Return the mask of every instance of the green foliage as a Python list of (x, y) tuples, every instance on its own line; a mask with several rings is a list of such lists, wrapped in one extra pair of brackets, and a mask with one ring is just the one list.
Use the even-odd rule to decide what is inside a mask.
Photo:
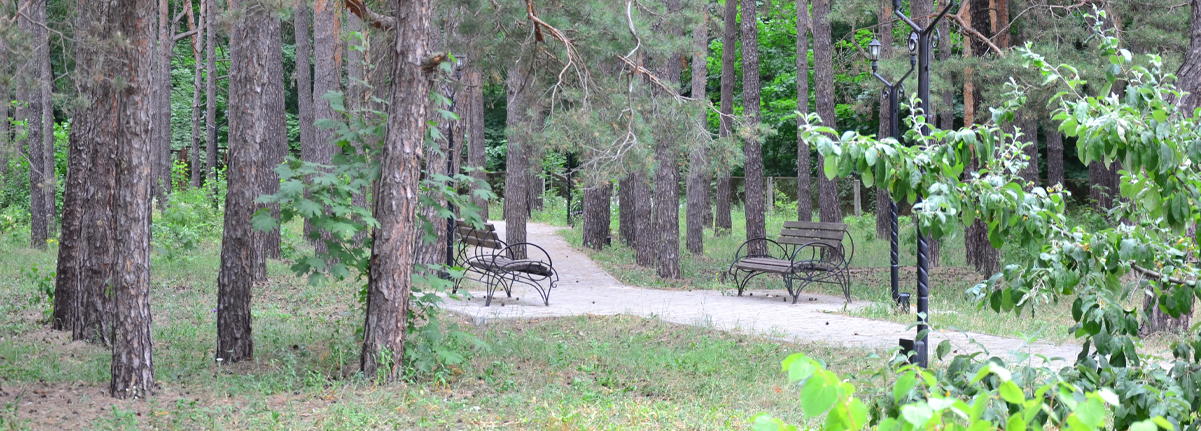
[[(204, 243), (219, 242), (223, 231), (223, 210), (212, 206), (212, 197), (209, 190), (202, 188), (185, 188), (168, 195), (168, 203), (163, 206), (160, 213), (154, 218), (152, 226), (152, 245), (158, 256), (170, 261), (190, 256)], [(176, 171), (183, 165), (176, 163)]]
[[(896, 370), (892, 387), (865, 385), (868, 394), (856, 396), (856, 386), (825, 369), (824, 363), (801, 354), (793, 354), (782, 362), (783, 370), (801, 387), (800, 404), (807, 417), (825, 416), (823, 431), (859, 430), (870, 424), (880, 431), (942, 430), (991, 430), (1068, 429), (1074, 431), (1094, 431), (1113, 420), (1115, 429), (1133, 429), (1146, 431), (1180, 429), (1178, 425), (1159, 415), (1152, 415), (1135, 422), (1123, 422), (1116, 417), (1124, 407), (1117, 393), (1108, 387), (1084, 388), (1065, 381), (1048, 369), (1024, 367), (1013, 373), (997, 360), (973, 364), (970, 357), (958, 356), (945, 372), (936, 372), (905, 364)], [(780, 420), (762, 414), (753, 418), (753, 430), (760, 431), (797, 430)]]
[[(801, 130), (826, 158), (825, 172), (829, 176), (858, 174), (865, 180), (913, 202), (921, 192), (925, 199), (913, 207), (923, 227), (939, 238), (954, 233), (954, 223), (984, 222), (993, 248), (1011, 244), (1020, 250), (1002, 271), (969, 291), (982, 307), (1018, 314), (1036, 301), (1075, 297), (1072, 308), (1073, 332), (1084, 344), (1075, 368), (1062, 374), (1070, 383), (1104, 393), (1105, 387), (1115, 394), (1115, 423), (1120, 430), (1161, 415), (1177, 429), (1196, 429), (1201, 405), (1201, 362), (1196, 353), (1201, 342), (1197, 326), (1183, 340), (1173, 343), (1174, 360), (1156, 365), (1138, 354), (1139, 330), (1148, 317), (1138, 308), (1125, 308), (1133, 294), (1156, 299), (1160, 310), (1175, 318), (1192, 307), (1198, 270), (1188, 259), (1196, 249), (1197, 238), (1179, 235), (1201, 217), (1191, 202), (1201, 201), (1201, 171), (1193, 160), (1201, 160), (1201, 148), (1196, 123), (1191, 113), (1177, 112), (1174, 101), (1180, 94), (1157, 57), (1151, 55), (1144, 67), (1097, 23), (1099, 51), (1111, 63), (1097, 97), (1089, 94), (1075, 66), (1053, 66), (1029, 49), (1021, 50), (1029, 65), (1043, 73), (1045, 84), (1064, 89), (1051, 99), (1058, 105), (1053, 113), (1065, 134), (1077, 137), (1081, 161), (1122, 162), (1122, 200), (1110, 214), (1110, 224), (1103, 227), (1070, 225), (1065, 214), (1065, 191), (1033, 187), (1016, 174), (1027, 164), (1021, 150), (1026, 144), (994, 126), (1007, 121), (1025, 98), (1022, 89), (1013, 82), (1008, 103), (992, 110), (992, 121), (955, 131), (928, 129), (920, 110), (908, 118), (913, 127), (905, 136), (917, 144), (911, 147), (887, 138), (879, 141), (847, 131), (835, 141), (822, 134), (833, 130), (809, 125)], [(1122, 97), (1109, 92), (1119, 79), (1125, 87)], [(965, 174), (966, 162), (975, 159), (980, 170)], [(1122, 283), (1130, 273), (1138, 276), (1136, 284)]]
[(21, 275), (25, 282), (30, 283), (35, 286), (36, 295), (31, 300), (30, 306), (43, 308), (43, 319), (47, 321), (53, 315), (53, 311), (55, 288), (56, 272), (49, 269), (40, 268), (36, 263), (31, 266), (21, 269)]

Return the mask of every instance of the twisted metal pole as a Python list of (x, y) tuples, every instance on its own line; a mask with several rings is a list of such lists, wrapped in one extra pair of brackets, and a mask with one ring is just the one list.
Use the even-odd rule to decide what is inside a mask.
[[(921, 231), (920, 221), (915, 212), (915, 221), (917, 225), (917, 241), (918, 245), (917, 268), (917, 295), (918, 329), (919, 338), (914, 344), (916, 365), (924, 368), (928, 366), (928, 303), (929, 291), (928, 287), (929, 253), (928, 241)], [(893, 0), (894, 14), (911, 27), (918, 34), (918, 73), (920, 106), (924, 115), (930, 112), (929, 68), (932, 48), (931, 36), (936, 30), (936, 25), (955, 5), (955, 1), (951, 0), (947, 7), (924, 28), (915, 23), (901, 12), (901, 0)], [(922, 192), (918, 190), (918, 202), (921, 202)], [(928, 126), (923, 126), (923, 133), (929, 133)]]

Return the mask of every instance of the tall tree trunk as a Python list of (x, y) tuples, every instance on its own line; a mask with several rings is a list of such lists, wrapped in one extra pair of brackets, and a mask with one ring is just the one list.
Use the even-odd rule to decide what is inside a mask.
[(155, 158), (154, 182), (155, 196), (160, 206), (166, 206), (166, 197), (171, 191), (171, 169), (172, 165), (171, 150), (171, 94), (172, 82), (170, 72), (171, 61), (174, 45), (170, 9), (170, 0), (159, 0), (158, 13), (158, 35), (155, 83), (156, 92), (155, 96), (156, 106), (153, 113), (154, 119), (153, 133)]
[[(797, 102), (798, 112), (805, 114), (809, 113), (809, 65), (808, 58), (811, 21), (809, 0), (798, 0), (796, 4), (797, 8)], [(811, 154), (809, 145), (798, 134), (797, 149), (797, 216), (799, 221), (811, 221), (813, 213), (812, 203)]]
[[(726, 2), (723, 19), (723, 39), (722, 72), (720, 84), (720, 106), (719, 137), (735, 139), (733, 133), (733, 95), (736, 76), (735, 66), (736, 52), (734, 48), (738, 35), (738, 2), (731, 0)], [(717, 173), (717, 178), (714, 228), (716, 236), (722, 236), (729, 233), (732, 228), (731, 211), (731, 186), (729, 167)]]
[[(262, 159), (258, 178), (260, 195), (271, 195), (279, 192), (280, 178), (274, 169), (285, 161), (288, 151), (288, 139), (286, 119), (285, 94), (283, 63), (282, 26), (278, 18), (271, 18), (271, 28), (262, 30), (267, 38), (266, 66), (267, 78), (261, 94), (266, 104), (266, 138), (261, 144), (260, 148)], [(265, 262), (266, 258), (278, 259), (282, 257), (281, 231), (277, 228), (263, 232), (255, 231), (263, 242), (260, 263), (256, 265), (256, 280), (265, 280), (267, 276)], [(256, 207), (269, 209), (277, 220), (280, 215), (280, 208), (278, 204), (260, 205)]]
[[(419, 210), (422, 217), (431, 224), (435, 234), (433, 242), (425, 242), (422, 237), (417, 238), (417, 263), (427, 265), (434, 265), (444, 263), (446, 254), (445, 230), (444, 225), (437, 215), (439, 208), (446, 205), (446, 201), (439, 192), (431, 190), (423, 193), (436, 204), (423, 206)], [(438, 125), (441, 137), (427, 141), (427, 147), (425, 151), (424, 169), (427, 178), (431, 177), (436, 174), (445, 174), (449, 147), (448, 137), (446, 125), (447, 121), (435, 109), (431, 109), (427, 111), (427, 121)], [(439, 52), (445, 47), (441, 34), (441, 30), (435, 27), (427, 39), (427, 49), (431, 52)], [(445, 97), (449, 96), (446, 86), (436, 84), (433, 90)]]
[(657, 234), (653, 231), (652, 212), (652, 194), (649, 182), (644, 172), (639, 171), (630, 174), (631, 192), (631, 197), (634, 203), (634, 224), (638, 227), (635, 233), (635, 259), (637, 265), (647, 267), (654, 265)]
[(583, 244), (587, 247), (600, 251), (607, 244), (610, 232), (611, 219), (610, 202), (612, 186), (609, 182), (584, 189), (583, 210)]
[[(482, 83), (482, 74), (475, 63), (479, 60), (469, 59), (464, 71), (465, 78), (467, 83), (466, 93), (469, 106), (465, 119), (467, 132), (466, 141), (468, 149), (468, 165), (474, 169), (470, 174), (474, 179), (482, 184), (486, 182), (486, 153), (484, 116), (485, 110)], [(473, 193), (472, 202), (480, 208), (480, 215), (484, 221), (488, 220), (488, 200), (477, 196)]]
[[(507, 143), (506, 174), (504, 196), (504, 219), (506, 223), (506, 242), (510, 244), (526, 243), (526, 224), (529, 214), (529, 177), (531, 148), (530, 139), (534, 129), (540, 126), (539, 115), (530, 112), (538, 109), (536, 85), (533, 63), (533, 48), (526, 48), (516, 64), (510, 65), (506, 82), (507, 100), (507, 111), (506, 126), (508, 138)], [(525, 259), (524, 247), (513, 247), (514, 259)]]
[(1115, 199), (1119, 196), (1119, 176), (1120, 164), (1116, 161), (1112, 162), (1108, 167), (1102, 162), (1098, 161), (1094, 161), (1089, 164), (1090, 184), (1090, 200), (1092, 201), (1094, 210), (1103, 213), (1113, 207)]
[[(885, 0), (881, 2), (880, 16), (878, 17), (879, 25), (880, 59), (892, 58), (893, 32), (893, 16), (892, 1)], [(876, 238), (882, 239), (889, 238), (891, 234), (891, 211), (892, 199), (888, 189), (881, 187), (876, 187)], [(878, 139), (892, 136), (891, 123), (891, 107), (887, 98), (881, 98), (879, 104)]]
[(618, 194), (619, 216), (619, 236), (624, 245), (631, 247), (636, 247), (636, 238), (637, 226), (635, 222), (637, 202), (633, 199), (633, 193), (635, 190), (634, 182), (635, 175), (632, 173), (621, 179), (618, 185), (619, 190)]
[(46, 5), (45, 1), (29, 0), (21, 0), (23, 12), (18, 18), (18, 26), (22, 32), (29, 35), (34, 48), (32, 54), (21, 68), (23, 72), (17, 76), (17, 100), (25, 103), (18, 105), (16, 119), (25, 121), (26, 133), (24, 143), (27, 159), (30, 163), (30, 200), (31, 228), (30, 247), (44, 250), (49, 234), (45, 197), (45, 187), (46, 177), (44, 157), (43, 99), (41, 89), (44, 83), (41, 74), (41, 42), (45, 37)]
[(1056, 129), (1049, 127), (1047, 131), (1047, 150), (1048, 172), (1048, 186), (1054, 186), (1064, 183), (1064, 178), (1063, 155), (1064, 151), (1063, 146), (1063, 135)]
[[(101, 68), (113, 57), (123, 56), (121, 52), (110, 45), (99, 43), (76, 43), (74, 47), (76, 85), (84, 99), (92, 102), (89, 106), (76, 108), (69, 138), (68, 174), (64, 199), (64, 212), (55, 300), (56, 323), (62, 323), (60, 329), (72, 332), (72, 339), (108, 344), (112, 341), (113, 299), (116, 225), (114, 207), (118, 145), (120, 134), (119, 113), (124, 94), (113, 88), (111, 79), (104, 78), (113, 70)], [(81, 4), (75, 23), (75, 36), (81, 40), (102, 40), (116, 27), (97, 20), (99, 14), (107, 12), (95, 4)]]
[(406, 323), (411, 285), (414, 238), (421, 234), (415, 224), (421, 158), (424, 142), (426, 113), (432, 78), (422, 71), (421, 65), (427, 56), (426, 37), (432, 30), (430, 22), (433, 7), (431, 0), (393, 1), (397, 25), (393, 42), (393, 61), (387, 136), (382, 157), (382, 174), (375, 203), (375, 213), (380, 225), (374, 234), (361, 364), (364, 375), (370, 378), (383, 377), (390, 381), (400, 379), (404, 359)]
[(218, 12), (217, 0), (206, 0), (206, 14), (208, 18), (205, 23), (206, 51), (206, 118), (205, 122), (206, 156), (206, 168), (207, 182), (211, 187), (214, 203), (217, 198), (218, 182), (217, 152), (218, 150), (217, 137), (216, 110), (216, 98), (217, 90), (216, 79), (217, 75), (216, 60), (216, 28), (215, 23)]
[(1189, 46), (1183, 57), (1183, 61), (1177, 73), (1177, 87), (1189, 93), (1178, 101), (1178, 107), (1184, 112), (1192, 114), (1201, 104), (1201, 0), (1189, 0), (1191, 11), (1189, 33)]
[[(341, 91), (341, 55), (340, 2), (333, 0), (314, 0), (313, 41), (314, 67), (313, 86), (314, 120), (333, 119), (338, 115), (324, 97), (329, 92)], [(329, 165), (337, 148), (333, 143), (333, 129), (315, 128), (315, 145), (306, 152), (302, 147), (302, 160)], [(324, 241), (317, 241), (315, 247), (321, 253), (327, 249)], [(313, 227), (306, 219), (305, 229), (306, 235), (311, 235)], [(322, 236), (328, 237), (323, 231)]]
[[(52, 329), (72, 332), (77, 324), (79, 313), (79, 298), (83, 287), (81, 283), (85, 259), (88, 250), (83, 241), (86, 235), (82, 228), (82, 220), (85, 209), (86, 198), (85, 193), (86, 182), (98, 180), (88, 176), (90, 172), (90, 159), (93, 147), (83, 145), (83, 137), (101, 133), (91, 121), (88, 110), (80, 109), (73, 118), (69, 143), (67, 176), (64, 191), (64, 207), (58, 254), (52, 323)], [(82, 50), (77, 50), (77, 65), (87, 61), (78, 54)], [(86, 211), (97, 211), (96, 205), (88, 205)], [(0, 121), (7, 121), (7, 118), (0, 117)]]
[[(760, 86), (758, 40), (756, 11), (757, 5), (756, 0), (742, 0), (741, 36), (743, 65), (743, 114), (748, 128), (757, 128), (760, 120)], [(746, 239), (766, 238), (765, 203), (763, 176), (763, 164), (761, 144), (755, 136), (744, 140), (745, 211)], [(756, 254), (766, 252), (766, 243), (759, 241), (750, 244), (749, 253)]]
[[(695, 255), (703, 255), (703, 237), (706, 215), (709, 205), (709, 195), (710, 179), (707, 168), (707, 149), (704, 142), (694, 142), (689, 155), (689, 170), (686, 189), (686, 248)], [(707, 81), (708, 21), (707, 9), (705, 3), (700, 3), (700, 12), (701, 16), (693, 30), (693, 46), (691, 94), (692, 98), (702, 101), (707, 106), (706, 85)], [(707, 111), (701, 109), (696, 116), (697, 127), (704, 129), (707, 124)]]
[[(8, 163), (13, 153), (12, 147), (11, 122), (9, 115), (9, 107), (11, 103), (8, 83), (0, 84), (0, 175), (7, 174)], [(6, 46), (4, 42), (0, 40), (0, 54), (8, 55)]]
[[(814, 0), (813, 4), (815, 77), (816, 103), (818, 113), (822, 119), (823, 125), (837, 130), (834, 95), (833, 51), (831, 39), (830, 8), (830, 0)], [(842, 222), (842, 217), (836, 180), (827, 178), (819, 167), (824, 166), (824, 158), (819, 156), (818, 165), (819, 206), (820, 220), (824, 222)]]
[[(301, 147), (302, 159), (306, 161), (312, 161), (317, 151), (317, 146), (315, 126), (312, 69), (312, 48), (310, 44), (311, 33), (310, 26), (311, 8), (308, 0), (296, 0), (294, 7), (294, 25), (296, 58), (295, 75), (297, 89), (299, 134)], [(207, 0), (211, 2), (216, 0)]]
[[(655, 167), (653, 197), (654, 220), (656, 239), (656, 251), (657, 273), (661, 278), (675, 279), (681, 276), (680, 260), (679, 209), (679, 144), (677, 136), (670, 124), (660, 124), (660, 132), (655, 140), (655, 157), (657, 162)], [(678, 88), (682, 70), (681, 61), (688, 54), (681, 52), (658, 58), (657, 74), (669, 87)], [(665, 0), (667, 15), (663, 17), (664, 21), (679, 14), (681, 8), (679, 0)], [(659, 33), (671, 38), (679, 38), (682, 32), (678, 25), (662, 22), (663, 31)], [(659, 97), (671, 97), (661, 91)], [(659, 116), (660, 120), (667, 116)]]
[[(966, 259), (980, 274), (991, 275), (999, 269), (999, 252), (992, 247), (987, 237), (987, 228), (979, 219), (965, 230), (965, 243)], [(992, 8), (989, 0), (969, 0), (965, 7), (970, 8), (967, 12), (972, 27), (986, 37), (991, 37), (994, 33), (993, 29)], [(982, 100), (979, 89), (974, 80), (975, 74), (971, 68), (966, 68), (964, 75), (964, 98), (965, 126), (973, 124), (979, 111)], [(973, 56), (982, 57), (987, 56), (988, 46), (976, 38), (965, 38), (966, 49), (964, 55), (969, 58)], [(980, 168), (974, 160), (969, 166), (965, 175)]]
[(259, 279), (264, 250), (261, 234), (253, 232), (250, 221), (258, 205), (254, 201), (263, 186), (265, 148), (272, 145), (274, 96), (270, 88), (272, 79), (271, 55), (272, 39), (279, 39), (279, 20), (262, 5), (254, 1), (238, 0), (229, 5), (241, 18), (233, 25), (230, 36), (230, 52), (229, 143), (230, 159), (227, 171), (228, 187), (226, 197), (220, 271), (218, 277), (217, 327), (218, 333), (216, 358), (227, 363), (253, 359), (253, 342), (251, 324), (251, 294), (254, 281)]
[(207, 12), (207, 4), (209, 0), (200, 0), (198, 19), (194, 20), (191, 0), (187, 4), (189, 30), (198, 32), (192, 36), (194, 61), (193, 80), (193, 96), (191, 122), (191, 142), (189, 166), (190, 176), (190, 187), (195, 188), (200, 187), (202, 182), (202, 173), (200, 161), (201, 120), (202, 80), (202, 72), (204, 64), (202, 58), (204, 47), (204, 31), (207, 19), (209, 19)]
[(153, 135), (153, 111), (156, 107), (153, 77), (155, 61), (155, 18), (156, 6), (153, 0), (120, 0), (106, 12), (112, 16), (105, 20), (115, 27), (106, 37), (128, 37), (133, 43), (120, 56), (105, 61), (114, 74), (128, 73), (126, 81), (129, 85), (117, 94), (119, 108), (115, 200), (115, 238), (115, 260), (112, 291), (114, 304), (112, 378), (109, 391), (116, 398), (144, 397), (153, 392), (155, 387), (153, 366), (150, 297), (150, 237), (151, 193), (156, 159), (152, 159)]
[[(48, 31), (43, 28), (37, 46), (39, 73), (40, 77), (39, 84), (42, 104), (43, 170), (43, 202), (45, 206), (47, 222), (47, 233), (48, 237), (56, 231), (58, 214), (57, 209), (57, 176), (55, 159), (56, 153), (55, 145), (53, 103), (52, 99), (53, 73), (51, 66)], [(41, 22), (46, 22), (44, 10)]]

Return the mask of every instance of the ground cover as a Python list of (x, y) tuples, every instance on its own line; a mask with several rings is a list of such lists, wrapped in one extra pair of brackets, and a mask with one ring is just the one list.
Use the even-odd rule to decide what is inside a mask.
[[(957, 237), (942, 244), (940, 265), (930, 271), (930, 322), (936, 330), (974, 332), (992, 335), (1058, 343), (1077, 342), (1072, 332), (1071, 297), (1054, 302), (1046, 298), (1030, 306), (1020, 315), (1012, 313), (996, 313), (987, 308), (981, 309), (969, 290), (985, 278), (966, 265), (962, 232)], [(671, 289), (715, 289), (733, 291), (733, 283), (722, 278), (739, 245), (745, 240), (744, 215), (740, 207), (732, 211), (733, 229), (729, 235), (715, 236), (712, 230), (705, 230), (704, 255), (696, 256), (682, 249), (681, 254), (682, 280), (666, 280), (659, 278), (654, 267), (636, 266), (632, 248), (621, 246), (617, 237), (617, 215), (613, 217), (614, 246), (597, 251), (582, 246), (582, 226), (568, 226), (561, 200), (548, 199), (546, 208), (533, 214), (534, 221), (564, 226), (560, 233), (575, 248), (584, 252), (618, 280), (632, 286)], [(855, 254), (852, 264), (852, 298), (873, 302), (870, 306), (840, 311), (847, 315), (908, 324), (915, 319), (914, 310), (903, 312), (892, 306), (889, 277), (890, 245), (888, 238), (876, 238), (874, 213), (861, 216), (848, 216), (844, 219), (854, 240)], [(915, 254), (916, 232), (908, 217), (900, 217), (900, 291), (916, 294)], [(767, 231), (772, 238), (777, 235), (784, 221), (795, 219), (790, 208), (778, 208), (767, 215)], [(1168, 353), (1171, 342), (1179, 339), (1178, 335), (1153, 335), (1142, 339), (1149, 352)], [(751, 288), (784, 290), (780, 278), (760, 277), (751, 281)], [(815, 284), (808, 291), (841, 296), (840, 288), (831, 285)], [(1080, 213), (1072, 216), (1082, 224), (1098, 222), (1091, 215)], [(1140, 307), (1143, 300), (1135, 294), (1128, 302), (1127, 307)], [(1007, 256), (1015, 251), (1007, 249), (1002, 251), (1004, 264)], [(1201, 317), (1201, 308), (1194, 311), (1196, 317)]]
[(48, 305), (44, 279), (33, 275), (31, 268), (53, 268), (55, 249), (44, 252), (14, 247), (0, 251), (0, 424), (0, 429), (688, 429), (743, 429), (752, 415), (763, 412), (799, 421), (798, 391), (779, 370), (780, 360), (796, 351), (829, 361), (830, 367), (845, 375), (884, 364), (865, 351), (822, 345), (802, 345), (629, 316), (568, 318), (499, 322), (483, 327), (463, 326), (487, 345), (487, 350), (468, 344), (456, 349), (468, 357), (461, 365), (412, 376), (402, 385), (376, 386), (356, 375), (362, 311), (355, 298), (357, 287), (348, 283), (313, 286), (293, 276), (284, 262), (271, 262), (269, 281), (255, 288), (254, 300), (255, 361), (230, 365), (214, 363), (216, 282), (219, 248), (209, 241), (191, 252), (155, 259), (152, 299), (158, 395), (147, 401), (118, 401), (106, 396), (110, 351), (100, 346), (70, 341), (68, 334), (47, 329), (43, 319)]

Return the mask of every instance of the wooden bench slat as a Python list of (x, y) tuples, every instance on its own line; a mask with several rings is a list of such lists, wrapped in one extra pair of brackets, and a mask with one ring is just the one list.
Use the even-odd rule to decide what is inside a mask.
[(459, 239), (464, 243), (470, 245), (494, 249), (498, 249), (502, 248), (501, 244), (498, 240), (491, 238), (482, 238), (474, 236), (469, 236)]
[(762, 264), (749, 263), (744, 260), (734, 265), (738, 268), (756, 271), (758, 272), (777, 273), (785, 273), (789, 272), (789, 266), (764, 265)]
[(846, 230), (847, 226), (845, 223), (812, 222), (792, 221), (784, 221), (784, 228), (820, 230), (829, 230), (842, 231)]
[[(468, 223), (464, 220), (456, 220), (456, 227), (461, 228), (468, 229), (466, 230), (474, 229), (474, 226)], [(474, 230), (481, 230), (491, 232), (495, 231), (495, 226), (489, 223), (485, 223), (483, 228)]]
[(815, 238), (837, 240), (841, 241), (844, 236), (844, 232), (840, 231), (818, 230), (804, 229), (794, 229), (786, 228), (781, 231), (781, 237)]
[(782, 244), (795, 245), (812, 245), (823, 244), (831, 247), (838, 248), (842, 247), (842, 240), (837, 240), (809, 238), (785, 237), (781, 237), (776, 241)]

